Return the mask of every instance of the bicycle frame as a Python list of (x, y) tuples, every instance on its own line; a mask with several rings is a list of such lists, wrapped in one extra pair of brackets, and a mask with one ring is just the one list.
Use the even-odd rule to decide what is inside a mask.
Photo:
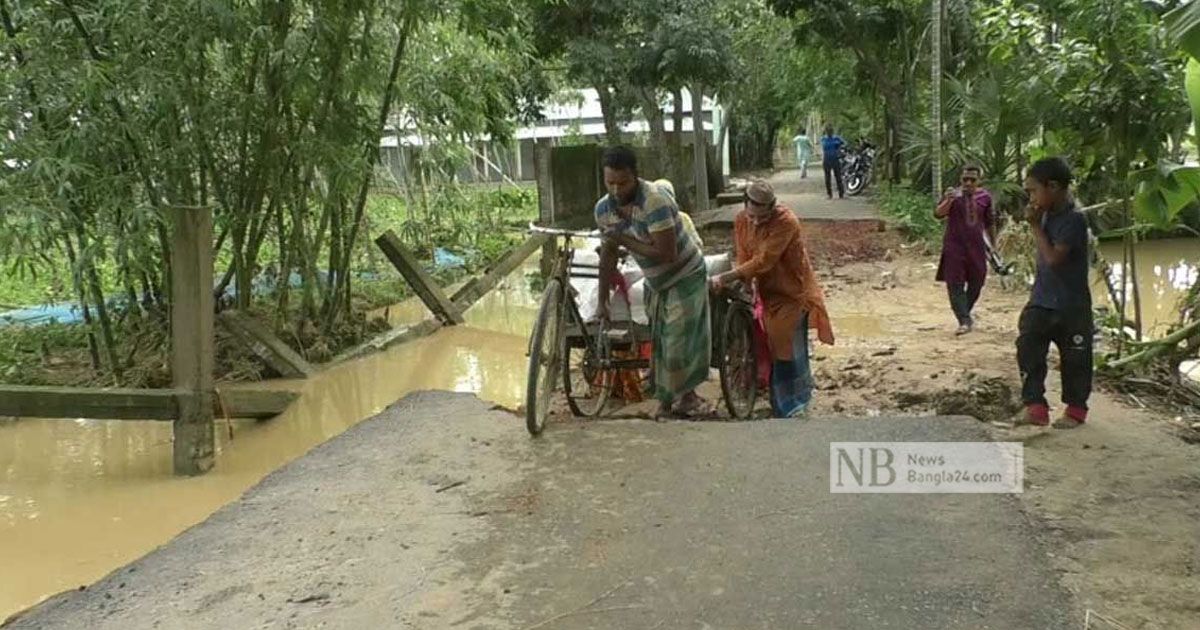
[[(579, 308), (577, 291), (571, 282), (571, 278), (586, 278), (599, 279), (600, 269), (598, 265), (579, 264), (574, 261), (575, 249), (571, 246), (574, 238), (598, 238), (602, 234), (597, 230), (584, 231), (542, 227), (530, 223), (530, 232), (549, 235), (555, 240), (556, 260), (550, 277), (557, 279), (563, 287), (559, 326), (560, 334), (566, 335), (570, 332), (577, 332), (580, 338), (603, 337), (598, 343), (612, 343), (608, 336), (612, 330), (609, 322), (589, 326), (585, 321)], [(650, 366), (647, 359), (613, 359), (606, 357), (600, 365), (600, 369), (641, 369)], [(639, 340), (631, 334), (631, 339), (620, 344), (636, 346)], [(531, 339), (525, 355), (532, 353)]]

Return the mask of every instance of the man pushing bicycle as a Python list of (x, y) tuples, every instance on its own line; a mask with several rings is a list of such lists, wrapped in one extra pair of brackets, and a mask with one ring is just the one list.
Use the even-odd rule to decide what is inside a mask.
[(693, 230), (689, 230), (669, 187), (639, 178), (635, 153), (627, 147), (615, 147), (606, 151), (603, 160), (605, 185), (609, 192), (596, 203), (595, 217), (602, 234), (599, 281), (599, 317), (607, 320), (611, 278), (617, 273), (617, 255), (620, 248), (627, 249), (644, 273), (651, 332), (654, 397), (660, 402), (657, 417), (694, 418), (712, 414), (712, 407), (695, 393), (695, 389), (708, 378), (711, 355), (711, 333), (707, 273), (703, 256)]

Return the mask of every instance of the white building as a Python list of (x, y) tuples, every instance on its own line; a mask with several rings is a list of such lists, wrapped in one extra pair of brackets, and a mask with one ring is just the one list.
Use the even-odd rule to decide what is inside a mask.
[[(517, 129), (512, 142), (501, 144), (489, 141), (486, 137), (466, 145), (474, 154), (475, 162), (458, 173), (460, 181), (529, 181), (534, 179), (533, 164), (533, 145), (540, 143), (555, 145), (591, 143), (604, 144), (605, 130), (604, 121), (597, 93), (594, 89), (581, 89), (559, 94), (543, 107), (544, 120)], [(396, 133), (396, 124), (381, 139), (381, 165), (398, 181), (402, 181), (411, 150), (424, 145), (424, 139), (409, 127), (407, 132)], [(705, 97), (702, 104), (703, 124), (710, 145), (717, 142), (724, 119), (724, 109), (711, 98)], [(690, 93), (684, 90), (682, 132), (686, 133), (683, 143), (690, 146), (693, 124)], [(620, 126), (624, 133), (635, 135), (649, 135), (649, 123), (636, 111), (634, 119)], [(668, 133), (674, 133), (673, 104), (669, 99), (663, 103), (664, 125)], [(719, 150), (724, 175), (729, 176), (729, 133)]]

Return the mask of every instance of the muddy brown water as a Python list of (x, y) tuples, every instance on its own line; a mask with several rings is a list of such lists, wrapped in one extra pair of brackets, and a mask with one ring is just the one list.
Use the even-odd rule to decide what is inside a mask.
[[(1147, 335), (1151, 337), (1161, 337), (1171, 325), (1178, 322), (1181, 298), (1197, 279), (1197, 264), (1200, 260), (1200, 238), (1154, 240), (1139, 243), (1136, 253), (1137, 273), (1142, 305), (1143, 323)], [(1115, 282), (1119, 287), (1123, 266), (1122, 246), (1120, 242), (1105, 242), (1100, 245), (1100, 252), (1113, 268)], [(1093, 292), (1096, 303), (1109, 305), (1111, 301), (1102, 279), (1096, 277)], [(1128, 317), (1133, 318), (1133, 289), (1131, 283), (1128, 289)]]
[[(476, 393), (485, 400), (513, 408), (522, 403), (526, 369), (525, 348), (540, 296), (530, 289), (523, 274), (538, 267), (536, 257), (466, 313), (467, 325), (443, 329), (432, 336), (324, 371), (307, 381), (258, 384), (253, 387), (281, 387), (302, 390), (301, 400), (280, 417), (264, 422), (217, 420), (218, 456), (214, 470), (196, 479), (172, 476), (171, 424), (159, 422), (25, 419), (0, 423), (0, 585), (0, 620), (53, 594), (90, 583), (159, 546), (235, 498), (272, 471), (414, 391), (434, 389)], [(388, 310), (390, 319), (410, 324), (426, 316), (423, 305), (409, 302)]]

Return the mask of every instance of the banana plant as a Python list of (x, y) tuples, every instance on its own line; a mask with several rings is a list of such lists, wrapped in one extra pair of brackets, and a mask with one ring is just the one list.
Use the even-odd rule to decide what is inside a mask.
[[(1156, 229), (1167, 230), (1180, 228), (1179, 214), (1184, 208), (1200, 199), (1200, 166), (1162, 161), (1131, 174), (1135, 190), (1133, 207), (1137, 222)], [(1185, 72), (1185, 86), (1194, 124), (1200, 124), (1200, 1), (1192, 0), (1164, 14), (1163, 18), (1168, 34), (1189, 56)]]

